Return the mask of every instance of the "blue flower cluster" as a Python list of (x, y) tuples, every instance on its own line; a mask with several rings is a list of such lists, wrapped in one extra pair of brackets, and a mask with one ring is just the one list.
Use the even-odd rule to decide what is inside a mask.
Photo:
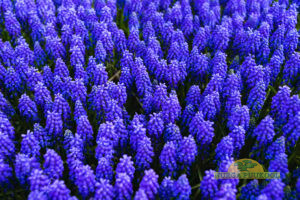
[[(300, 199), (300, 163), (299, 159), (300, 133), (300, 62), (299, 17), (300, 1), (296, 0), (179, 0), (0, 0), (0, 199), (61, 200), (90, 199), (100, 200), (209, 199)], [(214, 172), (226, 172), (233, 162), (242, 158), (251, 158), (261, 163), (269, 172), (280, 172), (280, 179), (259, 181), (219, 180), (214, 179)]]

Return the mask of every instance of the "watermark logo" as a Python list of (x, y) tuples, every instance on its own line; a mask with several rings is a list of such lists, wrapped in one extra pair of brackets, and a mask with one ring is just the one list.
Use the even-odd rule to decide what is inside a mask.
[(229, 168), (227, 172), (215, 172), (214, 176), (216, 180), (217, 179), (280, 179), (280, 173), (278, 172), (265, 172), (263, 166), (256, 161), (251, 159), (241, 159), (232, 163)]

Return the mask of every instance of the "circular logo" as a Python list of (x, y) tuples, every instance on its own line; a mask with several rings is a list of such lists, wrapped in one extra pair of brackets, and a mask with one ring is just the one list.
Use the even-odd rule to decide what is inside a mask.
[(250, 159), (241, 159), (236, 161), (231, 164), (228, 170), (228, 172), (243, 173), (251, 173), (264, 172), (262, 165), (260, 165), (257, 161)]

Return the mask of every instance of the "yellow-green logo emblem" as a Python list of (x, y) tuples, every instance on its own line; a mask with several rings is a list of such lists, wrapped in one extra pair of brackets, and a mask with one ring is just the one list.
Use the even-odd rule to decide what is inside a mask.
[(255, 166), (259, 165), (258, 164), (253, 162), (254, 161), (250, 160), (244, 159), (246, 160), (236, 162), (235, 161), (234, 166), (237, 166), (239, 171), (243, 172), (247, 171), (248, 173), (248, 169), (255, 168)]
[(215, 172), (215, 178), (218, 179), (279, 179), (280, 177), (280, 173), (278, 172), (265, 172), (263, 166), (256, 161), (251, 159), (241, 159), (232, 163), (229, 168), (227, 172)]

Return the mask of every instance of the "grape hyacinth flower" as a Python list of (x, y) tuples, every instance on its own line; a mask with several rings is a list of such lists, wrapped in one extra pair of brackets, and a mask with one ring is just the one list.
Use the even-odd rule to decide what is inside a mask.
[(300, 126), (300, 112), (298, 112), (294, 117), (290, 118), (286, 125), (282, 128), (283, 132), (283, 134), (286, 138), (286, 145), (288, 149), (289, 153), (295, 145), (298, 140), (300, 136), (299, 134)]
[[(139, 29), (140, 23), (139, 25), (139, 20), (137, 16), (137, 13), (135, 12), (131, 12), (129, 17), (128, 24), (129, 30), (135, 29)], [(127, 3), (126, 5), (128, 5)], [(126, 9), (126, 6), (125, 7)]]
[(62, 90), (67, 89), (67, 87), (66, 89), (68, 83), (66, 81), (64, 84), (64, 82), (60, 76), (56, 75), (53, 80), (53, 92), (54, 94), (61, 93), (61, 94), (67, 92)]
[(119, 140), (117, 133), (116, 135), (114, 124), (111, 122), (108, 122), (100, 124), (97, 136), (97, 141), (98, 139), (98, 138), (103, 137), (107, 138), (107, 139), (111, 140), (112, 144), (115, 146), (117, 146), (118, 142), (118, 138)]
[(93, 129), (89, 121), (87, 116), (85, 115), (81, 115), (78, 120), (77, 123), (77, 129), (76, 129), (78, 134), (80, 135), (84, 142), (88, 144), (92, 141), (93, 137)]
[(300, 195), (300, 179), (298, 178), (296, 185), (297, 196), (299, 199)]
[(14, 109), (10, 102), (5, 98), (1, 92), (0, 93), (0, 111), (7, 115), (7, 117), (13, 116), (15, 114), (15, 110)]
[(30, 158), (30, 157), (24, 154), (19, 153), (19, 154), (16, 155), (15, 168), (15, 170), (16, 176), (22, 185), (24, 185), (28, 183), (28, 178), (31, 173), (34, 169), (38, 169), (40, 166), (40, 165), (37, 160), (33, 157)]
[(13, 126), (9, 120), (6, 115), (1, 112), (0, 113), (0, 132), (6, 134), (7, 134), (10, 139), (14, 139), (15, 137), (15, 130)]
[[(227, 115), (230, 115), (233, 109), (237, 106), (242, 106), (241, 98), (242, 96), (238, 90), (236, 90), (232, 92), (227, 96), (225, 106), (225, 110)], [(261, 105), (260, 103), (259, 105)]]
[(290, 82), (292, 82), (296, 80), (297, 78), (297, 74), (299, 74), (299, 70), (300, 70), (299, 66), (300, 60), (300, 53), (298, 52), (296, 52), (291, 55), (289, 60), (286, 63), (283, 72), (283, 79), (285, 83)]
[(13, 69), (15, 68), (10, 67), (6, 69), (8, 70), (6, 71), (4, 85), (5, 83), (6, 88), (10, 93), (13, 96), (15, 96), (23, 90), (22, 82), (20, 77), (18, 73)]
[(94, 83), (94, 85), (101, 85), (105, 84), (108, 80), (108, 75), (103, 64), (99, 64), (98, 66), (97, 64), (91, 73), (92, 77), (91, 78), (91, 83)]
[(169, 177), (165, 177), (161, 183), (159, 188), (158, 193), (160, 198), (163, 199), (169, 200), (173, 198), (171, 197), (174, 197), (174, 180), (173, 180)]
[(203, 101), (200, 105), (199, 110), (202, 111), (203, 115), (205, 119), (214, 120), (216, 116), (220, 110), (221, 105), (220, 102), (220, 96), (218, 92), (216, 91), (215, 91), (210, 94), (209, 94), (205, 97)]
[(240, 74), (236, 74), (232, 73), (228, 75), (224, 82), (224, 84), (222, 90), (223, 97), (225, 97), (229, 96), (232, 92), (236, 91), (240, 91), (241, 89), (241, 81)]
[(35, 86), (38, 82), (42, 82), (43, 81), (43, 77), (42, 77), (41, 73), (39, 73), (37, 69), (33, 67), (29, 67), (26, 72), (25, 75), (28, 78), (24, 81), (26, 81), (27, 86), (30, 91), (34, 91), (33, 90)]
[(105, 179), (100, 179), (99, 182), (96, 183), (96, 189), (94, 199), (97, 200), (102, 200), (104, 199), (109, 200), (113, 200), (114, 198), (113, 186)]
[(115, 84), (112, 82), (108, 82), (107, 88), (108, 86), (109, 93), (112, 98), (117, 101), (118, 104), (121, 108), (126, 103), (127, 97), (126, 89), (125, 85), (121, 83)]
[(127, 46), (130, 51), (132, 52), (136, 52), (138, 49), (138, 45), (140, 41), (139, 38), (139, 33), (138, 29), (134, 29), (136, 28), (130, 30), (127, 42)]
[(259, 144), (261, 146), (266, 145), (271, 143), (269, 142), (272, 142), (274, 135), (275, 137), (274, 124), (273, 126), (274, 121), (270, 116), (266, 116), (258, 125), (254, 130), (253, 132), (253, 136), (256, 137), (257, 141)]
[(40, 148), (39, 141), (35, 138), (34, 133), (28, 130), (26, 136), (25, 134), (23, 135), (22, 133), (22, 139), (20, 152), (25, 154), (29, 156), (30, 157), (34, 157), (38, 158), (40, 155)]
[(11, 178), (13, 174), (12, 173), (13, 171), (11, 167), (6, 163), (5, 163), (3, 159), (0, 159), (0, 185), (4, 186), (9, 184), (9, 179)]
[(54, 76), (53, 75), (51, 68), (47, 65), (43, 67), (43, 81), (46, 86), (46, 87), (51, 88), (53, 87)]
[(139, 189), (143, 189), (144, 190), (146, 194), (148, 199), (155, 199), (155, 196), (158, 192), (159, 185), (158, 180), (158, 176), (153, 169), (149, 169), (144, 172), (145, 174), (140, 183)]
[(133, 194), (133, 188), (132, 184), (130, 180), (130, 177), (125, 173), (117, 173), (116, 176), (116, 180), (115, 184), (114, 189), (116, 196), (115, 198), (118, 200), (123, 200), (123, 199), (127, 200), (131, 199), (131, 195)]
[(215, 159), (218, 161), (221, 161), (228, 157), (232, 157), (234, 149), (233, 139), (228, 135), (228, 136), (223, 137), (219, 143), (218, 143), (215, 151), (216, 153)]
[(79, 167), (76, 170), (75, 175), (76, 173), (75, 183), (78, 188), (79, 192), (82, 196), (84, 198), (88, 196), (89, 194), (94, 192), (95, 190), (95, 186), (96, 182), (94, 173), (92, 169), (91, 169), (89, 165), (83, 165)]
[(47, 176), (42, 172), (44, 171), (40, 169), (36, 169), (34, 170), (33, 170), (28, 179), (29, 179), (30, 183), (30, 190), (32, 191), (36, 190), (39, 191), (44, 189), (50, 184), (50, 180), (48, 176)]
[(64, 136), (64, 147), (68, 153), (70, 151), (73, 149), (75, 151), (77, 151), (72, 148), (78, 149), (77, 150), (81, 153), (82, 153), (84, 149), (84, 144), (83, 140), (78, 133), (75, 133), (74, 137), (73, 134), (70, 130), (66, 130)]
[(89, 95), (89, 100), (88, 100), (90, 103), (92, 108), (97, 111), (100, 112), (106, 111), (108, 108), (108, 104), (111, 99), (108, 92), (107, 88), (102, 85), (98, 85), (100, 86), (93, 86), (91, 93)]
[(60, 113), (62, 117), (63, 120), (67, 120), (69, 119), (71, 114), (71, 110), (69, 105), (68, 103), (62, 95), (58, 93), (59, 94), (55, 94), (54, 103), (53, 101), (52, 111), (58, 113)]
[(283, 43), (284, 47), (284, 51), (287, 56), (289, 56), (293, 54), (297, 48), (298, 43), (298, 39), (299, 35), (296, 28), (294, 28), (292, 29), (287, 32)]
[(6, 133), (0, 132), (0, 159), (4, 159), (5, 157), (12, 158), (10, 157), (14, 156), (15, 152), (15, 146), (12, 140)]
[(68, 68), (65, 63), (61, 58), (58, 58), (56, 61), (56, 62), (54, 70), (54, 76), (58, 76), (62, 78), (67, 77), (69, 76), (69, 72)]
[(57, 136), (61, 136), (63, 128), (63, 124), (61, 115), (59, 114), (61, 113), (53, 112), (48, 111), (47, 113), (47, 117), (46, 124), (45, 128), (52, 137)]
[(105, 179), (111, 182), (113, 178), (113, 169), (111, 165), (109, 160), (106, 159), (108, 158), (103, 157), (99, 159), (97, 168), (96, 169), (96, 178), (97, 180), (104, 179)]
[(138, 143), (137, 150), (137, 152), (135, 156), (135, 162), (137, 167), (142, 170), (143, 169), (151, 168), (150, 167), (150, 165), (152, 162), (154, 154), (152, 145), (151, 144), (151, 140), (146, 135), (145, 137), (141, 139)]
[(147, 21), (145, 24), (145, 25), (143, 29), (143, 38), (145, 42), (149, 42), (148, 41), (150, 37), (154, 37), (155, 35), (155, 30), (153, 28), (152, 23), (151, 21)]
[(241, 199), (245, 200), (248, 199), (256, 198), (259, 194), (260, 189), (258, 183), (258, 181), (256, 180), (252, 180), (254, 181), (251, 181), (241, 189)]
[(148, 199), (146, 194), (144, 190), (143, 189), (139, 189), (136, 193), (134, 197), (134, 200), (139, 200)]
[(195, 35), (193, 42), (193, 47), (197, 47), (199, 50), (200, 51), (201, 51), (206, 47), (207, 43), (209, 40), (211, 34), (210, 31), (210, 27), (208, 26), (203, 26), (205, 27), (200, 27)]
[(134, 66), (132, 67), (132, 71), (135, 71), (135, 74), (132, 74), (135, 76), (135, 80), (137, 91), (139, 95), (139, 96), (143, 96), (148, 92), (150, 92), (152, 88), (151, 87), (152, 84), (151, 83), (149, 75), (146, 68), (143, 63), (143, 60), (140, 58), (136, 58), (136, 60)]
[(59, 179), (62, 175), (64, 169), (63, 162), (61, 158), (55, 151), (51, 149), (47, 149), (47, 151), (45, 155), (44, 156), (45, 161), (44, 164), (43, 163), (45, 173), (51, 178), (55, 179)]
[(227, 27), (223, 25), (217, 25), (213, 32), (212, 33), (212, 43), (215, 48), (215, 50), (219, 50), (223, 51), (226, 50), (227, 46), (228, 46), (230, 34)]
[(25, 117), (26, 120), (38, 121), (39, 117), (38, 116), (38, 112), (37, 107), (34, 101), (31, 100), (30, 97), (25, 94), (24, 94), (20, 97), (19, 102), (19, 108), (21, 115)]
[(114, 127), (115, 131), (119, 138), (119, 142), (118, 146), (122, 149), (123, 148), (125, 148), (128, 143), (128, 139), (129, 139), (128, 135), (128, 131), (124, 123), (124, 120), (120, 118), (118, 118), (112, 123), (114, 123)]
[(180, 141), (182, 138), (182, 137), (179, 127), (175, 124), (169, 123), (171, 124), (166, 125), (166, 127), (164, 133), (164, 141), (166, 142), (171, 141), (175, 141), (176, 143)]
[(138, 143), (146, 137), (146, 129), (145, 129), (143, 124), (141, 123), (139, 119), (135, 118), (137, 119), (136, 122), (133, 119), (130, 132), (130, 143), (131, 147), (133, 150), (137, 150), (138, 146)]
[(49, 141), (51, 138), (49, 133), (48, 135), (48, 133), (39, 123), (35, 123), (33, 127), (33, 132), (36, 139), (38, 140), (41, 147), (44, 147), (50, 144), (50, 141)]
[(176, 92), (173, 90), (169, 96), (166, 100), (162, 105), (162, 113), (163, 119), (165, 122), (166, 123), (175, 123), (175, 122), (179, 117), (181, 113), (181, 106), (180, 106), (178, 98)]
[(3, 60), (3, 64), (6, 66), (10, 66), (15, 62), (12, 60), (14, 56), (14, 50), (10, 43), (10, 42), (7, 41), (1, 44), (4, 44), (0, 46), (2, 46), (2, 50), (3, 52), (1, 56)]
[(181, 116), (181, 121), (182, 119), (181, 124), (182, 124), (184, 128), (188, 128), (192, 119), (196, 113), (196, 109), (192, 104), (191, 106), (190, 104), (186, 106)]
[(211, 65), (213, 66), (212, 69), (212, 74), (218, 74), (224, 79), (226, 76), (227, 69), (228, 67), (226, 61), (226, 56), (228, 56), (224, 53), (220, 51), (217, 51), (215, 55), (211, 61)]
[(43, 107), (45, 106), (47, 102), (51, 102), (52, 100), (50, 93), (50, 92), (47, 88), (42, 82), (38, 82), (35, 87), (34, 90), (35, 96), (35, 100), (36, 104)]
[(107, 30), (103, 30), (103, 32), (101, 34), (100, 39), (106, 51), (108, 56), (112, 57), (113, 55), (113, 51), (114, 45), (111, 32), (110, 32)]
[(65, 24), (64, 24), (61, 29), (61, 38), (62, 42), (64, 45), (64, 46), (68, 47), (70, 44), (70, 42), (72, 38), (72, 30), (70, 26), (71, 25)]
[(189, 130), (191, 134), (195, 137), (198, 144), (200, 144), (200, 146), (205, 146), (205, 148), (203, 148), (199, 147), (204, 150), (207, 146), (211, 143), (214, 136), (214, 130), (213, 126), (214, 122), (212, 122), (204, 120), (204, 118), (202, 112), (197, 112), (190, 122)]
[(183, 62), (179, 62), (176, 60), (172, 60), (170, 64), (169, 63), (167, 72), (166, 76), (166, 79), (170, 87), (171, 86), (173, 88), (177, 88), (179, 84), (180, 83), (184, 81), (187, 74), (186, 69), (185, 63)]
[(165, 84), (161, 83), (157, 85), (156, 84), (153, 95), (156, 97), (153, 100), (154, 106), (156, 110), (160, 110), (164, 102), (167, 98), (167, 86)]
[(130, 89), (133, 83), (133, 78), (129, 67), (122, 67), (121, 69), (121, 73), (119, 83), (123, 84), (125, 85), (127, 90)]
[(66, 53), (66, 50), (62, 43), (60, 38), (57, 35), (56, 37), (50, 36), (46, 36), (46, 42), (45, 49), (46, 49), (49, 56), (54, 59), (57, 59), (61, 57), (64, 58)]
[(193, 137), (191, 135), (187, 137), (182, 137), (184, 138), (180, 141), (179, 142), (179, 146), (177, 150), (177, 159), (179, 163), (187, 167), (188, 167), (195, 161), (197, 154), (197, 148), (196, 143)]
[(213, 170), (206, 170), (205, 173), (205, 177), (204, 175), (203, 179), (200, 184), (201, 194), (202, 192), (203, 197), (208, 198), (213, 198), (217, 192), (218, 190), (218, 183), (214, 176), (215, 171)]
[(97, 61), (97, 62), (101, 63), (105, 62), (107, 55), (106, 51), (101, 41), (99, 39), (96, 44), (95, 51), (95, 57)]
[(284, 191), (283, 190), (285, 185), (281, 180), (273, 179), (275, 180), (271, 180), (267, 186), (261, 190), (260, 196), (262, 195), (266, 195), (267, 199), (282, 199), (284, 195)]
[(176, 59), (179, 58), (181, 53), (182, 53), (178, 43), (177, 42), (173, 42), (170, 47), (169, 51), (168, 52), (168, 58), (167, 58), (170, 63), (171, 61)]
[(148, 132), (151, 137), (158, 138), (160, 137), (164, 129), (164, 123), (161, 117), (161, 114), (157, 113), (156, 113), (150, 115), (150, 119), (148, 123), (147, 128)]
[(78, 100), (75, 102), (74, 115), (74, 119), (75, 121), (79, 120), (80, 117), (83, 116), (87, 115), (86, 111), (80, 100)]
[(268, 147), (268, 148), (265, 153), (266, 159), (272, 160), (273, 159), (278, 155), (284, 153), (285, 153), (286, 150), (285, 145), (285, 138), (286, 137), (282, 136), (278, 138)]
[(288, 166), (288, 159), (286, 154), (285, 153), (281, 153), (277, 155), (276, 155), (274, 159), (270, 161), (268, 171), (271, 172), (280, 172), (280, 179), (283, 180), (285, 179), (287, 174), (289, 173)]
[(71, 50), (70, 48), (71, 57), (70, 55), (70, 60), (71, 64), (73, 67), (78, 64), (82, 64), (83, 66), (84, 62), (84, 53), (83, 55), (79, 47), (78, 46), (74, 46)]
[(85, 86), (84, 81), (81, 77), (80, 79), (75, 79), (75, 80), (71, 82), (71, 97), (74, 102), (76, 102), (76, 100), (79, 100), (84, 103), (86, 102), (87, 92), (87, 88)]
[(191, 192), (192, 189), (190, 185), (187, 177), (186, 174), (182, 174), (174, 184), (174, 196), (179, 199), (186, 200), (190, 199), (190, 194), (191, 196), (192, 190)]
[(250, 109), (254, 115), (258, 115), (263, 106), (265, 99), (266, 93), (265, 88), (265, 84), (261, 81), (257, 83), (256, 84), (250, 91), (250, 92), (249, 96), (247, 100), (247, 104)]
[(84, 68), (82, 64), (78, 63), (80, 64), (76, 64), (74, 68), (75, 68), (74, 80), (75, 79), (83, 79), (84, 84), (87, 85), (88, 85), (88, 80), (89, 82), (88, 78), (89, 80), (87, 73)]
[(287, 111), (286, 113), (287, 107), (287, 102), (289, 101), (291, 93), (291, 89), (287, 86), (281, 86), (283, 87), (279, 87), (279, 89), (277, 93), (272, 99), (271, 110), (271, 114), (274, 118), (276, 122), (276, 123), (281, 124), (285, 123), (287, 116)]
[(102, 157), (106, 157), (107, 159), (111, 160), (113, 159), (113, 155), (115, 152), (113, 146), (113, 144), (111, 140), (105, 137), (100, 137), (97, 141), (97, 146), (95, 150), (95, 156), (98, 160)]
[(298, 95), (296, 94), (292, 96), (291, 97), (287, 103), (287, 107), (288, 117), (290, 118), (296, 116), (300, 110), (300, 99)]
[(227, 125), (230, 130), (233, 130), (235, 126), (242, 126), (246, 131), (249, 127), (250, 121), (250, 116), (248, 107), (245, 105), (243, 106), (237, 106), (233, 109), (232, 110), (230, 116), (229, 114)]
[(39, 65), (44, 65), (46, 60), (46, 55), (44, 51), (40, 45), (40, 44), (37, 40), (34, 45), (34, 59), (38, 66)]
[(70, 196), (71, 191), (67, 188), (64, 182), (65, 181), (59, 180), (55, 180), (52, 184), (48, 186), (47, 191), (47, 193), (48, 197), (54, 200), (68, 199), (72, 198)]
[(193, 32), (193, 16), (190, 14), (186, 14), (188, 15), (184, 16), (182, 23), (182, 27), (184, 35), (188, 38), (189, 38), (189, 37)]
[(242, 126), (236, 126), (229, 134), (229, 135), (232, 139), (232, 141), (234, 149), (234, 154), (237, 155), (239, 154), (239, 152), (244, 145), (245, 143), (245, 133), (246, 133)]
[(5, 13), (5, 27), (8, 32), (12, 38), (13, 37), (15, 39), (19, 37), (20, 35), (21, 37), (21, 26), (15, 15), (12, 11), (8, 11), (6, 12)]
[(225, 183), (220, 186), (220, 190), (216, 192), (215, 197), (214, 195), (214, 199), (236, 199), (236, 197), (237, 189), (233, 187), (231, 183)]
[(116, 170), (117, 175), (119, 173), (125, 173), (129, 176), (131, 180), (134, 178), (135, 169), (133, 161), (131, 160), (131, 156), (126, 156), (128, 155), (124, 154), (117, 165)]
[(160, 164), (162, 168), (163, 169), (165, 174), (170, 174), (175, 173), (175, 172), (177, 168), (176, 153), (176, 146), (174, 142), (172, 141), (168, 141), (170, 142), (166, 142), (163, 148), (159, 157), (160, 161)]
[(186, 96), (186, 97), (185, 101), (186, 99), (187, 104), (190, 104), (198, 107), (199, 106), (202, 99), (200, 87), (199, 89), (199, 86), (195, 85), (192, 86), (191, 86)]

